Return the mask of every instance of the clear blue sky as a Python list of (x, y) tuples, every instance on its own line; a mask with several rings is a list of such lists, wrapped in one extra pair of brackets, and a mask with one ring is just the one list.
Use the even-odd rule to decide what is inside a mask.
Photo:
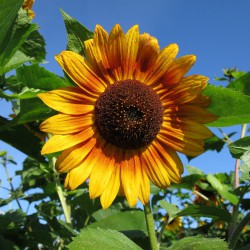
[[(250, 70), (250, 64), (249, 60), (250, 56), (250, 17), (249, 13), (250, 7), (250, 0), (188, 0), (111, 0), (107, 1), (99, 0), (90, 1), (82, 0), (36, 0), (33, 9), (36, 15), (33, 21), (40, 26), (40, 32), (46, 40), (47, 58), (48, 63), (43, 65), (49, 70), (57, 74), (62, 74), (62, 70), (57, 64), (54, 59), (54, 55), (65, 49), (67, 39), (64, 24), (59, 10), (60, 8), (73, 17), (92, 31), (97, 23), (101, 25), (109, 31), (115, 23), (120, 23), (125, 32), (134, 24), (139, 24), (140, 32), (147, 32), (154, 36), (158, 39), (161, 48), (171, 43), (178, 43), (180, 50), (178, 57), (187, 54), (195, 54), (197, 57), (197, 61), (190, 73), (207, 75), (210, 79), (210, 82), (214, 84), (222, 84), (215, 81), (214, 77), (221, 76), (223, 68), (235, 67), (246, 72)], [(226, 147), (221, 155), (214, 152), (207, 153), (190, 162), (190, 165), (198, 167), (207, 173), (212, 173), (230, 171), (234, 169), (234, 161), (228, 152)], [(0, 141), (0, 150), (7, 150), (13, 156), (20, 166), (25, 156)], [(11, 112), (10, 106), (0, 100), (1, 104), (0, 115), (7, 117)], [(225, 132), (239, 131), (239, 127), (225, 128)], [(17, 168), (12, 167), (11, 171), (12, 177), (14, 172)], [(217, 130), (213, 130), (217, 135), (221, 135)], [(239, 137), (239, 133), (233, 138), (236, 139)], [(181, 158), (187, 163), (186, 157)], [(18, 183), (18, 179), (14, 180)], [(2, 192), (0, 189), (0, 197)], [(0, 171), (2, 177), (2, 171)]]

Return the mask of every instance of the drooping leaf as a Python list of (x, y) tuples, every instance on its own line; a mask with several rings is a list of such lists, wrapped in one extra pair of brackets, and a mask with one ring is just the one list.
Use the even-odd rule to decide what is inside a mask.
[(22, 45), (20, 49), (25, 55), (34, 59), (32, 60), (38, 63), (41, 62), (45, 59), (46, 53), (45, 46), (46, 44), (44, 39), (42, 36), (38, 31), (39, 30), (33, 30), (35, 31), (31, 32), (26, 40)]
[(217, 120), (207, 125), (209, 126), (216, 127), (232, 126), (233, 125), (249, 123), (250, 121), (250, 96), (245, 95), (241, 93), (228, 88), (216, 87), (217, 86), (208, 85), (203, 94), (211, 98), (211, 104), (207, 109), (219, 117)]
[(195, 166), (186, 165), (186, 168), (189, 174), (191, 175), (192, 174), (196, 174), (202, 176), (203, 176), (206, 174), (198, 168), (194, 167)]
[(121, 233), (118, 232), (113, 230), (97, 228), (88, 228), (83, 230), (82, 230), (78, 236), (74, 238), (72, 242), (68, 245), (69, 250), (77, 250), (75, 249), (82, 250), (97, 250), (101, 249), (104, 250), (117, 249), (124, 250), (122, 249), (131, 250), (137, 250), (142, 249)]
[(4, 93), (0, 88), (0, 96), (1, 98), (5, 98), (6, 100), (17, 99), (27, 99), (34, 98), (38, 95), (37, 94), (41, 92), (40, 90), (31, 88), (32, 89), (30, 89), (26, 87), (19, 93), (17, 94), (8, 94)]
[(246, 151), (250, 151), (250, 136), (247, 136), (238, 140), (233, 143), (229, 144), (229, 147), (228, 145), (231, 154), (233, 157), (239, 159)]
[(189, 205), (189, 206), (185, 208), (180, 212), (179, 211), (178, 216), (183, 216), (202, 217), (206, 217), (218, 219), (223, 221), (230, 222), (231, 220), (231, 215), (227, 210), (212, 206), (198, 205)]
[(214, 175), (208, 174), (207, 176), (207, 180), (212, 186), (220, 195), (228, 200), (235, 205), (239, 202), (239, 200), (237, 196), (228, 190), (229, 189), (227, 185), (223, 185)]
[(93, 32), (92, 32), (82, 25), (76, 20), (62, 10), (61, 11), (65, 25), (68, 37), (67, 51), (68, 50), (69, 50), (73, 51), (82, 55), (84, 55), (84, 41), (89, 39), (93, 37)]
[(30, 23), (30, 19), (27, 14), (24, 10), (20, 9), (18, 13), (18, 15), (13, 26), (11, 26), (11, 30), (9, 30), (7, 35), (4, 39), (2, 45), (1, 43), (0, 52), (0, 74), (6, 73), (7, 71), (10, 67), (6, 67), (6, 65), (19, 48), (20, 48), (30, 34), (30, 33), (36, 29), (36, 25)]
[(222, 239), (216, 238), (207, 238), (200, 236), (195, 236), (193, 237), (187, 237), (176, 242), (171, 246), (166, 249), (169, 250), (196, 250), (194, 249), (201, 250), (229, 250), (228, 244)]

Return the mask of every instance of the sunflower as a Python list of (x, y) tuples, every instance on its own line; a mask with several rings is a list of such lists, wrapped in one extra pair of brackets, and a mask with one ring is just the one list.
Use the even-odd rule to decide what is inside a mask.
[(24, 10), (28, 10), (28, 13), (31, 19), (33, 19), (35, 15), (34, 11), (32, 10), (31, 9), (33, 5), (35, 0), (24, 0), (24, 3), (23, 3), (22, 7)]
[(209, 99), (201, 94), (207, 83), (207, 77), (199, 75), (184, 76), (196, 59), (194, 55), (187, 55), (175, 60), (178, 50), (178, 45), (172, 44), (160, 50), (157, 39), (146, 33), (140, 34), (137, 25), (133, 26), (125, 35), (121, 27), (117, 23), (112, 29), (109, 35), (100, 25), (96, 26), (93, 38), (84, 42), (85, 50), (85, 57), (71, 51), (64, 51), (56, 56), (56, 60), (72, 80), (76, 83), (75, 87), (62, 88), (38, 95), (46, 105), (58, 111), (58, 114), (44, 121), (41, 125), (41, 130), (53, 135), (43, 147), (42, 154), (49, 154), (55, 152), (62, 151), (56, 162), (56, 168), (59, 173), (67, 172), (65, 187), (72, 190), (88, 180), (90, 197), (94, 198), (99, 197), (103, 208), (108, 208), (117, 195), (125, 196), (130, 206), (135, 206), (138, 199), (144, 204), (148, 203), (150, 195), (150, 181), (160, 188), (166, 189), (172, 183), (180, 183), (183, 166), (176, 151), (189, 155), (195, 156), (203, 152), (203, 140), (212, 136), (212, 132), (202, 124), (214, 121), (216, 117), (204, 109), (209, 105)]
[(172, 220), (171, 220), (165, 228), (166, 230), (174, 232), (179, 231), (182, 227), (182, 221), (181, 217), (176, 217)]

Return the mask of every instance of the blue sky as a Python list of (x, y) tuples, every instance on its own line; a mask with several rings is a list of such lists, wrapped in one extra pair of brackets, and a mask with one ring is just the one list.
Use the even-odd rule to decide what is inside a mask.
[[(196, 74), (202, 74), (210, 77), (210, 82), (217, 85), (222, 83), (215, 82), (214, 77), (222, 75), (222, 68), (237, 67), (238, 70), (249, 71), (250, 43), (250, 17), (249, 13), (250, 7), (250, 0), (244, 0), (235, 1), (231, 0), (212, 0), (208, 1), (194, 0), (119, 0), (112, 0), (108, 1), (98, 0), (93, 1), (79, 0), (36, 0), (33, 9), (36, 15), (33, 21), (40, 26), (40, 32), (45, 38), (47, 45), (47, 62), (44, 66), (49, 70), (57, 74), (62, 74), (62, 70), (54, 60), (54, 56), (66, 48), (66, 43), (67, 39), (64, 24), (60, 12), (60, 8), (76, 19), (86, 27), (93, 30), (96, 24), (100, 24), (109, 32), (115, 23), (120, 23), (125, 32), (134, 24), (138, 24), (141, 33), (146, 32), (157, 38), (162, 49), (170, 43), (178, 43), (180, 50), (178, 56), (189, 54), (195, 54), (197, 57), (197, 62), (189, 73)], [(226, 147), (221, 155), (214, 152), (209, 152), (190, 162), (191, 165), (198, 167), (207, 173), (226, 172), (233, 170), (235, 161), (231, 157)], [(14, 158), (20, 166), (25, 156), (0, 141), (0, 150), (7, 150)], [(1, 106), (0, 115), (7, 117), (11, 112), (10, 106), (1, 100)], [(239, 131), (239, 126), (224, 129), (227, 133), (233, 131)], [(13, 176), (18, 167), (13, 167), (10, 172)], [(220, 133), (215, 128), (214, 132), (220, 136)], [(233, 138), (236, 140), (240, 136), (239, 133)], [(185, 164), (187, 163), (186, 158), (182, 157)], [(18, 179), (14, 177), (14, 182), (18, 183)], [(2, 197), (2, 191), (0, 188), (0, 197)]]

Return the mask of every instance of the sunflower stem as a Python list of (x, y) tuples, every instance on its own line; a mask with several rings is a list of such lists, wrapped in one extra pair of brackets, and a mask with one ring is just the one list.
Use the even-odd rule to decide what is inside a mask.
[(155, 226), (153, 217), (150, 205), (150, 202), (149, 202), (145, 205), (144, 206), (144, 210), (145, 216), (147, 227), (149, 238), (150, 240), (151, 250), (157, 250), (159, 249), (158, 246), (156, 237), (155, 232)]
[(54, 178), (56, 187), (56, 191), (58, 195), (63, 211), (66, 223), (70, 224), (70, 225), (72, 224), (71, 217), (70, 208), (67, 203), (65, 195), (65, 191), (64, 193), (62, 186), (60, 182), (59, 176), (55, 168), (55, 165), (56, 159), (54, 156), (51, 161), (51, 163), (54, 173)]

